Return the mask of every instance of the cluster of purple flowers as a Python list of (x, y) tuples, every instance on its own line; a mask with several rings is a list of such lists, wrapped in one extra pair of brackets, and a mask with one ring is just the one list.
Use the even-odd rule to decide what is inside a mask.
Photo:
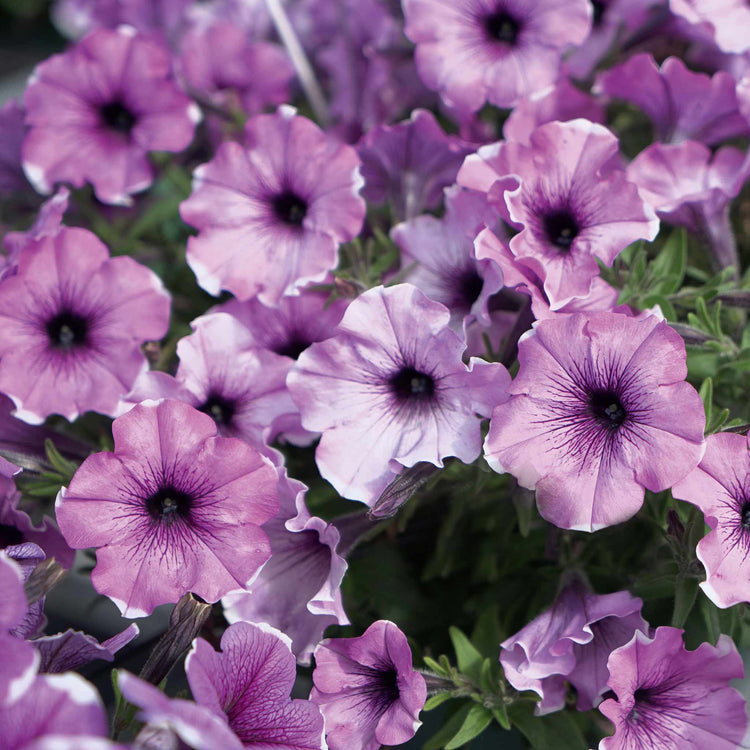
[[(0, 744), (9, 748), (278, 748), (282, 750), (370, 750), (406, 742), (416, 733), (428, 695), (467, 700), (502, 725), (530, 695), (538, 716), (574, 709), (594, 713), (600, 750), (694, 750), (748, 747), (746, 702), (730, 682), (744, 673), (733, 638), (719, 632), (696, 647), (683, 617), (667, 618), (625, 589), (595, 594), (580, 555), (565, 560), (553, 604), (531, 607), (519, 632), (504, 631), (490, 665), (477, 677), (457, 648), (457, 670), (419, 650), (417, 671), (406, 634), (380, 611), (350, 612), (343, 585), (352, 551), (441, 469), (463, 477), (465, 505), (501, 474), (508, 494), (532, 493), (552, 548), (629, 521), (655, 496), (670, 506), (654, 520), (680, 551), (679, 585), (704, 568), (705, 618), (750, 602), (750, 447), (745, 428), (706, 435), (711, 381), (697, 392), (685, 342), (711, 338), (690, 315), (679, 321), (668, 298), (623, 305), (622, 274), (635, 273), (637, 252), (667, 252), (676, 237), (689, 235), (699, 259), (693, 280), (732, 286), (727, 298), (750, 308), (734, 209), (750, 174), (750, 11), (742, 0), (288, 0), (56, 0), (52, 18), (71, 46), (36, 66), (22, 99), (0, 110), (0, 195), (7, 203), (0, 281)], [(44, 598), (79, 550), (96, 551), (89, 582), (128, 619), (145, 618), (161, 605), (177, 605), (171, 627), (139, 677), (117, 670), (118, 705), (113, 740), (99, 693), (74, 670), (97, 658), (110, 661), (140, 633), (134, 622), (103, 643), (77, 630), (44, 635)], [(169, 697), (157, 686), (185, 651), (184, 670), (193, 700)], [(298, 666), (315, 663), (306, 698), (291, 697)], [(318, 495), (359, 502), (351, 514), (328, 513)], [(642, 122), (651, 134), (631, 153), (626, 124)], [(140, 243), (140, 233), (161, 222), (177, 233)], [(56, 481), (54, 506), (27, 502)], [(665, 44), (676, 39), (683, 57), (664, 55)], [(732, 351), (750, 350), (750, 327)], [(728, 339), (716, 328), (712, 341), (720, 352)], [(687, 533), (675, 508), (694, 524)], [(473, 739), (465, 721), (456, 736)]]

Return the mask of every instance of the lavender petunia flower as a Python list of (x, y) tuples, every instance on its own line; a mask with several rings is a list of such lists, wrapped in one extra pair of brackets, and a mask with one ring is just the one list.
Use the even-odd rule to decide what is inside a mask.
[(234, 318), (224, 313), (212, 313), (192, 321), (193, 333), (177, 342), (177, 351), (180, 361), (175, 377), (157, 371), (149, 371), (142, 374), (122, 403), (122, 412), (147, 399), (174, 398), (185, 402), (215, 419), (220, 436), (241, 438), (264, 454), (268, 446), (287, 425), (299, 423), (298, 411), (286, 388), (286, 377), (289, 366), (284, 357), (256, 348), (250, 332)]
[(605, 312), (562, 316), (536, 322), (534, 330), (519, 342), (520, 370), (509, 389), (512, 398), (494, 409), (484, 451), (493, 470), (511, 472), (523, 487), (535, 489), (540, 515), (561, 528), (592, 531), (627, 520), (643, 505), (644, 489), (662, 491), (686, 476), (700, 462), (704, 449), (705, 414), (699, 394), (684, 380), (687, 373), (685, 347), (681, 337), (663, 321), (652, 315), (639, 319), (620, 314)]
[(739, 745), (746, 746), (748, 722), (744, 697), (729, 685), (730, 679), (743, 677), (742, 661), (732, 640), (726, 635), (720, 635), (716, 647), (704, 642), (694, 651), (685, 650), (681, 630), (670, 627), (659, 627), (652, 638), (639, 631), (629, 643), (613, 651), (608, 662), (609, 684), (618, 698), (604, 701), (598, 709), (615, 724), (615, 735), (601, 740), (599, 750), (694, 750), (735, 750)]
[(396, 219), (411, 219), (425, 210), (439, 208), (444, 189), (454, 183), (459, 169), (465, 157), (472, 151), (472, 147), (455, 136), (446, 136), (431, 111), (416, 109), (408, 120), (392, 126), (385, 125), (374, 128), (362, 139), (357, 148), (362, 160), (362, 174), (365, 183), (362, 193), (367, 200), (376, 203), (388, 202)]
[(750, 567), (747, 562), (750, 549), (750, 452), (746, 436), (728, 433), (720, 433), (708, 437), (705, 455), (696, 469), (672, 488), (673, 497), (690, 502), (700, 508), (711, 531), (697, 545), (696, 554), (706, 570), (707, 579), (699, 585), (715, 605), (724, 609), (740, 602), (750, 602)]
[(207, 97), (212, 104), (220, 106), (239, 106), (248, 114), (257, 114), (269, 105), (276, 106), (287, 101), (290, 95), (290, 86), (295, 74), (293, 66), (283, 48), (267, 42), (251, 42), (245, 30), (222, 21), (204, 29), (196, 28), (185, 34), (181, 41), (180, 70), (191, 92)]
[(59, 747), (63, 750), (88, 747), (87, 743), (93, 738), (105, 738), (108, 733), (107, 716), (98, 693), (93, 686), (77, 674), (71, 672), (60, 675), (39, 675), (21, 697), (9, 705), (0, 705), (0, 733), (4, 750), (25, 750), (29, 748), (43, 748), (49, 750), (54, 747)]
[(225, 717), (229, 725), (247, 749), (273, 747), (279, 750), (323, 750), (326, 746), (323, 736), (323, 718), (318, 707), (311, 701), (289, 698), (296, 677), (296, 666), (289, 639), (283, 634), (267, 625), (239, 622), (229, 627), (221, 637), (221, 652), (217, 653), (205, 640), (197, 637), (186, 659), (186, 672), (192, 693), (198, 703)]
[(459, 4), (451, 0), (402, 0), (406, 23), (405, 34), (417, 45), (415, 54), (418, 72), (427, 87), (438, 91), (448, 104), (476, 112), (486, 101), (501, 107), (513, 107), (520, 98), (545, 88), (556, 81), (562, 52), (567, 46), (583, 43), (591, 28), (591, 5), (583, 0), (539, 0), (532, 4), (522, 0), (465, 0)]
[[(2, 706), (7, 703), (12, 703), (25, 693), (34, 680), (40, 659), (39, 655), (31, 645), (11, 634), (23, 621), (28, 608), (23, 582), (24, 577), (19, 565), (4, 552), (0, 552), (0, 652), (4, 655), (0, 662), (0, 717), (2, 713)], [(0, 719), (0, 737), (3, 736), (2, 723)]]
[(750, 26), (750, 12), (746, 0), (669, 0), (669, 7), (672, 12), (699, 27), (701, 31), (707, 31), (715, 41), (718, 47), (726, 53), (741, 54), (750, 49), (750, 42), (747, 31)]
[(721, 71), (711, 76), (689, 70), (680, 58), (670, 57), (659, 67), (649, 54), (638, 54), (601, 74), (597, 80), (596, 89), (609, 96), (625, 100), (638, 106), (650, 119), (660, 140), (675, 143), (690, 139), (713, 145), (727, 139), (748, 134), (750, 128), (740, 112), (735, 88), (737, 83), (730, 74)]
[(222, 144), (213, 160), (195, 169), (192, 195), (179, 207), (183, 220), (200, 230), (199, 235), (188, 240), (187, 259), (201, 286), (213, 295), (226, 288), (242, 300), (257, 296), (265, 304), (275, 307), (283, 296), (296, 294), (307, 284), (320, 281), (338, 264), (337, 245), (353, 238), (361, 229), (366, 205), (358, 193), (362, 183), (359, 173), (359, 159), (354, 149), (327, 136), (313, 123), (288, 106), (283, 106), (274, 115), (257, 115), (249, 120), (245, 129), (248, 148), (232, 142)]
[(506, 679), (518, 690), (534, 690), (542, 699), (536, 706), (536, 713), (540, 715), (559, 710), (564, 706), (566, 697), (565, 679), (572, 684), (578, 693), (577, 710), (586, 711), (594, 707), (607, 689), (607, 659), (613, 649), (628, 642), (636, 630), (648, 632), (648, 627), (640, 613), (642, 601), (625, 591), (604, 595), (590, 593), (580, 582), (571, 583), (560, 593), (552, 607), (537, 617), (520, 631), (502, 643), (500, 659)]
[(23, 146), (23, 166), (28, 178), (40, 193), (50, 193), (55, 182), (66, 181), (77, 187), (91, 181), (98, 198), (104, 203), (127, 205), (132, 203), (131, 195), (147, 188), (153, 180), (153, 171), (147, 155), (151, 150), (180, 151), (189, 145), (201, 112), (171, 79), (171, 64), (168, 52), (149, 38), (137, 35), (131, 27), (120, 27), (117, 31), (103, 30), (94, 32), (69, 51), (52, 57), (39, 65), (32, 76), (24, 96), (28, 131)]
[(284, 468), (279, 468), (279, 487), (280, 513), (262, 526), (271, 542), (271, 557), (248, 591), (229, 594), (222, 599), (226, 619), (232, 623), (239, 621), (267, 623), (283, 632), (292, 639), (292, 649), (299, 663), (309, 664), (315, 646), (322, 638), (325, 628), (332, 624), (349, 625), (342, 603), (340, 587), (347, 565), (336, 549), (341, 537), (335, 526), (309, 514), (304, 499), (307, 486), (287, 477)]
[(503, 125), (503, 134), (505, 139), (529, 144), (529, 135), (538, 127), (549, 122), (556, 121), (565, 122), (581, 118), (594, 123), (605, 124), (606, 114), (604, 104), (573, 85), (568, 78), (562, 78), (554, 85), (529, 97), (524, 98), (518, 102)]
[(739, 193), (748, 174), (748, 162), (740, 150), (729, 146), (718, 149), (714, 154), (706, 145), (692, 141), (685, 141), (678, 144), (652, 144), (637, 156), (627, 169), (629, 179), (636, 183), (643, 198), (648, 201), (662, 219), (670, 223), (682, 226), (699, 235), (709, 248), (716, 268), (740, 267), (734, 234), (729, 215), (729, 204)]
[(56, 235), (29, 242), (19, 258), (17, 274), (0, 283), (0, 389), (12, 398), (17, 408), (16, 416), (32, 423), (40, 423), (48, 414), (59, 413), (71, 420), (86, 411), (92, 410), (111, 415), (115, 413), (118, 400), (132, 385), (139, 372), (148, 366), (140, 347), (144, 341), (161, 338), (168, 329), (169, 297), (155, 273), (128, 257), (110, 258), (107, 249), (94, 234), (83, 229), (63, 228)]
[(443, 218), (425, 215), (397, 225), (391, 231), (391, 236), (401, 250), (401, 265), (406, 271), (403, 280), (416, 286), (430, 298), (445, 305), (451, 312), (451, 325), (460, 335), (464, 334), (465, 326), (478, 319), (485, 325), (489, 325), (488, 301), (490, 297), (503, 286), (503, 278), (499, 266), (492, 261), (476, 259), (473, 240), (484, 226), (497, 224), (497, 214), (479, 193), (455, 186), (445, 191), (446, 212)]
[[(45, 560), (45, 554), (42, 548), (31, 542), (23, 542), (19, 544), (9, 546), (4, 549), (3, 555), (18, 565), (21, 571), (24, 590), (27, 582), (38, 565)], [(24, 614), (20, 621), (9, 631), (16, 638), (27, 640), (36, 636), (42, 631), (46, 621), (43, 613), (44, 597), (24, 608)]]
[(97, 547), (97, 565), (90, 577), (96, 589), (110, 597), (126, 618), (147, 615), (159, 604), (176, 601), (189, 591), (213, 603), (230, 591), (248, 586), (270, 554), (270, 545), (260, 526), (278, 512), (277, 474), (270, 461), (241, 440), (216, 437), (216, 424), (210, 417), (179, 401), (166, 400), (157, 403), (145, 402), (113, 422), (114, 453), (98, 453), (85, 460), (68, 487), (61, 490), (56, 503), (58, 523), (69, 544), (76, 549)]
[(405, 635), (393, 622), (380, 620), (372, 624), (361, 637), (328, 639), (321, 642), (314, 652), (316, 665), (313, 675), (314, 686), (309, 699), (319, 705), (325, 719), (326, 739), (331, 750), (376, 750), (382, 745), (398, 745), (410, 739), (421, 724), (418, 717), (426, 699), (426, 686), (423, 676), (412, 669), (412, 655)]
[(458, 175), (458, 184), (485, 192), (492, 203), (522, 230), (510, 240), (510, 251), (541, 279), (553, 310), (559, 309), (576, 297), (584, 297), (589, 294), (593, 280), (599, 273), (597, 258), (608, 266), (627, 245), (638, 239), (654, 240), (660, 224), (652, 208), (641, 198), (635, 185), (628, 181), (624, 171), (618, 168), (618, 139), (603, 126), (579, 119), (565, 123), (553, 122), (541, 126), (529, 136), (529, 144), (502, 142), (480, 148), (476, 155), (468, 156)]
[(430, 300), (409, 283), (387, 288), (377, 287), (364, 293), (350, 304), (334, 338), (313, 345), (299, 357), (286, 382), (301, 413), (304, 428), (324, 432), (315, 454), (319, 472), (345, 497), (372, 504), (398, 472), (423, 460), (442, 467), (444, 457), (455, 456), (467, 463), (476, 459), (480, 448), (480, 419), (477, 414), (487, 415), (494, 404), (504, 401), (510, 376), (502, 365), (472, 358), (467, 368), (461, 358), (466, 344), (449, 326), (450, 312), (442, 305)]
[[(184, 699), (170, 699), (154, 686), (121, 669), (117, 674), (118, 685), (124, 698), (141, 709), (137, 717), (146, 723), (146, 730), (151, 726), (169, 729), (169, 740), (175, 735), (190, 747), (199, 750), (242, 750), (243, 744), (223, 719), (214, 712), (205, 707)], [(167, 748), (175, 746), (165, 742)]]

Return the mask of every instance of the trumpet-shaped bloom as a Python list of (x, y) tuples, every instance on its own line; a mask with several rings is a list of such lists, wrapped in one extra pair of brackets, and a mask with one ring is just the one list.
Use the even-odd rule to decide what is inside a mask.
[(287, 477), (284, 468), (279, 468), (280, 513), (264, 524), (263, 529), (271, 542), (271, 557), (248, 591), (229, 594), (222, 599), (226, 618), (230, 621), (264, 622), (290, 636), (292, 649), (299, 663), (309, 664), (314, 648), (322, 638), (325, 628), (334, 624), (345, 625), (349, 622), (343, 608), (340, 587), (347, 565), (345, 561), (336, 551), (341, 536), (335, 526), (309, 514), (304, 499), (307, 486)]
[(284, 105), (274, 115), (258, 115), (250, 119), (245, 128), (247, 147), (234, 142), (225, 142), (219, 148), (213, 160), (195, 169), (192, 194), (179, 208), (184, 221), (200, 230), (198, 236), (189, 238), (187, 259), (201, 286), (212, 295), (225, 288), (243, 300), (257, 296), (265, 305), (276, 306), (284, 295), (296, 294), (307, 284), (321, 281), (338, 263), (337, 249), (340, 243), (350, 240), (360, 232), (366, 206), (359, 193), (362, 182), (359, 172), (359, 159), (354, 149), (327, 136), (314, 123)]
[(49, 58), (35, 69), (25, 93), (26, 122), (29, 129), (23, 144), (23, 164), (27, 177), (40, 193), (50, 193), (55, 182), (64, 181), (79, 187), (90, 181), (100, 201), (104, 203), (130, 205), (131, 195), (147, 188), (153, 180), (153, 171), (148, 158), (149, 150), (180, 151), (189, 145), (200, 116), (199, 108), (172, 82), (170, 54), (150, 37), (137, 35), (131, 27), (121, 27), (114, 31), (103, 29), (92, 33), (69, 51)]
[(635, 185), (628, 181), (624, 171), (618, 168), (618, 140), (612, 133), (602, 126), (580, 119), (564, 123), (552, 122), (541, 126), (531, 134), (528, 145), (512, 142), (494, 144), (480, 148), (477, 154), (467, 158), (458, 175), (458, 184), (487, 193), (489, 201), (522, 230), (510, 240), (510, 251), (541, 279), (552, 309), (557, 310), (576, 297), (586, 297), (599, 270), (596, 258), (609, 265), (626, 246), (638, 239), (654, 239), (660, 224), (652, 208), (641, 198)]
[(478, 111), (486, 101), (501, 107), (511, 107), (522, 97), (545, 88), (557, 80), (562, 51), (568, 46), (583, 43), (591, 30), (591, 5), (583, 0), (539, 0), (532, 4), (522, 0), (467, 0), (457, 3), (452, 0), (404, 0), (405, 33), (417, 45), (415, 54), (418, 72), (427, 87), (439, 92), (447, 103), (465, 110)]
[(129, 391), (138, 374), (148, 366), (140, 347), (145, 341), (162, 338), (168, 327), (170, 299), (156, 274), (128, 257), (110, 258), (106, 247), (89, 231), (76, 228), (62, 228), (57, 234), (30, 241), (19, 256), (17, 273), (1, 282), (0, 289), (0, 389), (12, 398), (17, 408), (16, 415), (28, 422), (39, 423), (52, 413), (58, 413), (73, 421), (81, 413), (92, 410), (113, 416), (120, 397)]
[(110, 597), (126, 617), (138, 617), (150, 613), (156, 605), (175, 601), (190, 591), (213, 603), (230, 591), (247, 586), (270, 555), (270, 544), (260, 526), (278, 512), (277, 474), (270, 461), (239, 439), (217, 437), (215, 421), (180, 401), (143, 402), (113, 422), (114, 453), (98, 453), (86, 459), (68, 486), (60, 491), (56, 504), (58, 523), (69, 544), (76, 549), (97, 547), (97, 565), (91, 576), (96, 589)]
[(566, 700), (565, 679), (576, 688), (578, 698), (577, 709), (587, 711), (594, 707), (607, 689), (607, 659), (613, 649), (629, 641), (636, 630), (647, 632), (647, 626), (640, 613), (642, 601), (625, 591), (604, 595), (597, 595), (588, 591), (578, 582), (573, 582), (562, 591), (552, 607), (540, 615), (520, 631), (502, 643), (500, 659), (506, 679), (518, 690), (533, 690), (543, 698), (536, 706), (536, 713), (540, 715), (561, 709)]
[(716, 647), (704, 642), (695, 651), (686, 651), (681, 630), (670, 627), (659, 627), (652, 638), (642, 632), (637, 632), (630, 642), (612, 652), (608, 660), (609, 684), (617, 697), (603, 702), (598, 709), (615, 724), (615, 735), (601, 740), (599, 750), (708, 750), (733, 750), (747, 741), (748, 720), (743, 696), (728, 684), (731, 679), (742, 677), (744, 672), (741, 658), (732, 640), (726, 635), (720, 635)]
[(444, 306), (430, 300), (409, 283), (387, 288), (377, 287), (366, 292), (350, 304), (334, 336), (305, 350), (288, 376), (287, 384), (301, 412), (303, 427), (324, 433), (315, 454), (320, 473), (345, 497), (373, 504), (394, 476), (404, 468), (425, 460), (442, 467), (444, 457), (455, 456), (466, 463), (475, 460), (480, 450), (480, 414), (487, 415), (494, 404), (505, 400), (509, 376), (503, 365), (472, 359), (468, 367), (461, 359), (466, 343), (449, 327), (450, 313)]
[(511, 472), (523, 487), (535, 490), (540, 515), (561, 528), (592, 531), (629, 519), (643, 504), (644, 488), (657, 492), (672, 486), (697, 466), (703, 454), (704, 409), (699, 394), (684, 380), (687, 374), (685, 346), (679, 334), (654, 315), (636, 319), (623, 314), (604, 312), (559, 316), (537, 322), (532, 332), (519, 341), (519, 372), (509, 389), (512, 398), (494, 409), (485, 445), (485, 456), (494, 470)]
[(281, 750), (321, 750), (326, 747), (323, 737), (323, 718), (318, 707), (311, 701), (289, 698), (296, 676), (296, 665), (288, 637), (269, 626), (239, 622), (229, 627), (221, 637), (221, 652), (217, 653), (203, 638), (196, 638), (186, 659), (186, 674), (196, 702), (223, 717), (246, 748), (272, 747)]
[(412, 655), (405, 635), (393, 622), (380, 620), (372, 624), (361, 637), (326, 639), (315, 650), (316, 667), (313, 673), (314, 686), (309, 699), (319, 705), (325, 719), (326, 739), (331, 750), (376, 750), (382, 745), (398, 745), (410, 739), (421, 724), (418, 717), (426, 699), (426, 685), (423, 677), (412, 668)]
[(674, 487), (672, 491), (675, 497), (692, 503), (700, 508), (711, 531), (698, 543), (696, 552), (707, 573), (707, 580), (700, 584), (707, 596), (719, 607), (727, 608), (739, 602), (750, 602), (750, 496), (750, 452), (746, 436), (728, 433), (719, 433), (708, 437), (705, 455), (696, 469)]
[(749, 129), (748, 123), (739, 111), (735, 80), (729, 73), (721, 71), (711, 76), (689, 70), (681, 59), (670, 56), (659, 68), (651, 55), (638, 54), (601, 74), (597, 80), (596, 89), (609, 96), (625, 100), (639, 107), (650, 119), (660, 140), (675, 143), (690, 139), (713, 145), (726, 139), (747, 134)]

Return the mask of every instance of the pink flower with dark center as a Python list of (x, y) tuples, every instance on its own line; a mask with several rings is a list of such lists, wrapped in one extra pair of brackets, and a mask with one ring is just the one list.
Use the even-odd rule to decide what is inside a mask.
[(697, 545), (696, 554), (706, 569), (707, 579), (699, 585), (715, 605), (724, 609), (740, 602), (750, 602), (750, 469), (750, 452), (746, 436), (728, 433), (719, 433), (708, 437), (705, 455), (696, 469), (672, 488), (674, 497), (690, 502), (700, 508), (711, 531)]
[(19, 257), (17, 273), (0, 283), (0, 389), (12, 398), (17, 408), (16, 416), (33, 423), (38, 423), (54, 412), (72, 420), (85, 411), (97, 411), (111, 416), (116, 412), (118, 399), (129, 390), (137, 376), (148, 365), (140, 346), (146, 341), (162, 338), (168, 330), (170, 298), (155, 273), (126, 256), (110, 258), (107, 249), (93, 233), (78, 228), (62, 228), (57, 234), (30, 241)]
[(686, 650), (682, 637), (683, 631), (670, 627), (659, 627), (653, 637), (638, 631), (630, 642), (613, 651), (608, 660), (609, 684), (617, 697), (603, 702), (598, 708), (615, 725), (615, 735), (601, 740), (599, 750), (734, 750), (740, 746), (745, 747), (748, 739), (748, 721), (744, 697), (730, 685), (730, 680), (743, 677), (743, 664), (736, 647), (728, 636), (720, 634), (716, 647), (704, 642), (694, 651)]
[(397, 473), (423, 460), (442, 467), (444, 457), (455, 456), (467, 463), (476, 459), (480, 449), (480, 418), (506, 398), (505, 388), (510, 378), (504, 366), (472, 358), (467, 366), (462, 360), (466, 342), (449, 327), (450, 313), (443, 305), (432, 301), (410, 283), (387, 288), (377, 287), (364, 293), (350, 304), (333, 338), (313, 345), (299, 357), (286, 382), (301, 413), (303, 427), (324, 433), (315, 453), (319, 471), (343, 496), (372, 505)]
[(591, 5), (584, 0), (539, 0), (532, 4), (522, 0), (467, 0), (457, 3), (452, 0), (402, 0), (406, 23), (405, 34), (417, 45), (415, 54), (418, 72), (427, 87), (439, 91), (446, 103), (475, 112), (486, 102), (502, 107), (512, 107), (521, 98), (547, 87), (557, 79), (562, 51), (568, 46), (583, 43), (591, 28)]
[(322, 281), (338, 262), (337, 250), (340, 243), (350, 240), (361, 230), (366, 205), (358, 193), (362, 183), (359, 173), (359, 159), (354, 149), (327, 136), (313, 123), (285, 105), (272, 115), (256, 115), (246, 125), (247, 148), (231, 141), (222, 144), (213, 160), (195, 169), (192, 195), (180, 205), (182, 219), (200, 230), (198, 236), (189, 238), (187, 259), (201, 286), (212, 295), (225, 288), (244, 301), (257, 296), (265, 305), (276, 306), (283, 296), (296, 294), (307, 284)]
[(705, 414), (700, 396), (685, 380), (687, 372), (685, 347), (681, 337), (663, 321), (652, 315), (639, 319), (616, 313), (575, 313), (536, 322), (534, 330), (519, 341), (519, 372), (510, 387), (511, 400), (494, 408), (484, 453), (493, 470), (511, 472), (523, 487), (535, 490), (540, 515), (561, 528), (592, 531), (627, 520), (642, 506), (645, 488), (657, 492), (672, 486), (697, 466), (704, 452)]
[(151, 38), (138, 35), (129, 27), (120, 27), (117, 31), (100, 30), (93, 33), (67, 52), (49, 58), (35, 69), (24, 96), (28, 131), (23, 146), (23, 166), (28, 178), (40, 193), (50, 193), (56, 181), (70, 182), (75, 188), (91, 182), (99, 200), (105, 203), (127, 205), (132, 203), (131, 195), (147, 188), (153, 180), (153, 171), (147, 152), (155, 150), (180, 152), (188, 146), (200, 117), (198, 107), (172, 82), (170, 54)]
[(418, 717), (426, 699), (426, 686), (423, 676), (412, 669), (412, 655), (405, 635), (393, 622), (381, 620), (372, 624), (361, 637), (324, 639), (315, 650), (314, 686), (309, 699), (319, 706), (325, 719), (326, 737), (330, 750), (376, 750), (382, 745), (398, 745), (410, 739), (421, 724)]
[(638, 239), (654, 240), (660, 224), (652, 208), (644, 201), (619, 165), (618, 139), (603, 126), (578, 119), (566, 123), (552, 122), (541, 126), (530, 135), (529, 144), (502, 142), (480, 148), (476, 155), (468, 156), (458, 175), (458, 184), (486, 193), (489, 201), (521, 231), (510, 240), (510, 251), (541, 279), (552, 310), (558, 310), (576, 297), (585, 297), (590, 293), (593, 280), (600, 274), (596, 258), (609, 266), (625, 247)]
[(277, 748), (281, 750), (324, 750), (326, 746), (323, 736), (323, 717), (313, 701), (289, 698), (296, 676), (296, 665), (288, 637), (269, 626), (239, 622), (229, 627), (221, 637), (221, 652), (217, 653), (202, 637), (195, 640), (185, 662), (185, 669), (192, 693), (199, 706), (208, 708), (225, 720), (246, 748)]
[(246, 588), (270, 555), (270, 543), (260, 526), (278, 512), (277, 473), (270, 461), (241, 440), (217, 437), (214, 420), (180, 401), (143, 402), (113, 423), (114, 453), (98, 453), (84, 460), (68, 487), (61, 490), (56, 503), (58, 523), (68, 543), (76, 549), (97, 548), (97, 565), (90, 576), (97, 591), (111, 597), (125, 617), (139, 617), (150, 613), (159, 604), (176, 601), (190, 591), (213, 603), (230, 591)]

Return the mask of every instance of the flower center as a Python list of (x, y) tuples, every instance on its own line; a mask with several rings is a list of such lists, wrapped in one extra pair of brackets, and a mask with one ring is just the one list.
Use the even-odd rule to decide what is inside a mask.
[(476, 270), (470, 270), (463, 274), (459, 280), (460, 295), (462, 300), (469, 309), (479, 297), (482, 291), (483, 285), (483, 280)]
[(607, 390), (599, 390), (590, 394), (588, 401), (590, 411), (595, 418), (604, 426), (611, 431), (615, 431), (623, 424), (627, 417), (627, 413), (618, 397), (613, 391)]
[(743, 504), (741, 508), (741, 526), (746, 530), (750, 530), (750, 500), (746, 500)]
[(146, 507), (152, 519), (170, 523), (179, 518), (188, 518), (194, 499), (186, 493), (170, 485), (160, 487), (153, 495), (146, 499)]
[(390, 378), (389, 383), (392, 391), (400, 401), (418, 401), (429, 400), (434, 395), (434, 379), (429, 375), (421, 372), (411, 367), (404, 367)]
[(115, 100), (100, 107), (99, 113), (103, 124), (109, 129), (124, 135), (129, 135), (135, 125), (136, 119), (132, 112), (128, 109), (119, 101)]
[(496, 41), (511, 46), (516, 43), (520, 29), (520, 25), (514, 18), (504, 11), (499, 10), (484, 18), (484, 26), (491, 40)]
[(283, 342), (281, 345), (274, 349), (274, 352), (282, 356), (286, 356), (296, 360), (303, 351), (309, 347), (311, 343), (303, 338), (300, 334), (292, 333), (289, 337), (287, 341)]
[(51, 345), (57, 349), (68, 351), (77, 346), (85, 344), (89, 327), (86, 318), (70, 311), (62, 311), (55, 316), (46, 323), (46, 329)]
[(558, 210), (550, 213), (544, 216), (543, 223), (544, 231), (549, 241), (555, 246), (563, 251), (568, 251), (571, 247), (574, 240), (579, 233), (580, 229), (576, 220), (569, 210)]
[(198, 410), (212, 417), (217, 424), (226, 426), (231, 423), (235, 410), (235, 403), (217, 394), (211, 394), (204, 403)]
[(375, 679), (376, 685), (382, 701), (388, 705), (392, 704), (399, 700), (400, 696), (398, 685), (397, 673), (395, 669), (390, 669), (383, 671), (378, 671)]
[(282, 222), (290, 226), (297, 227), (301, 226), (307, 213), (308, 207), (306, 202), (293, 192), (289, 190), (285, 190), (272, 198), (272, 206), (275, 216)]

